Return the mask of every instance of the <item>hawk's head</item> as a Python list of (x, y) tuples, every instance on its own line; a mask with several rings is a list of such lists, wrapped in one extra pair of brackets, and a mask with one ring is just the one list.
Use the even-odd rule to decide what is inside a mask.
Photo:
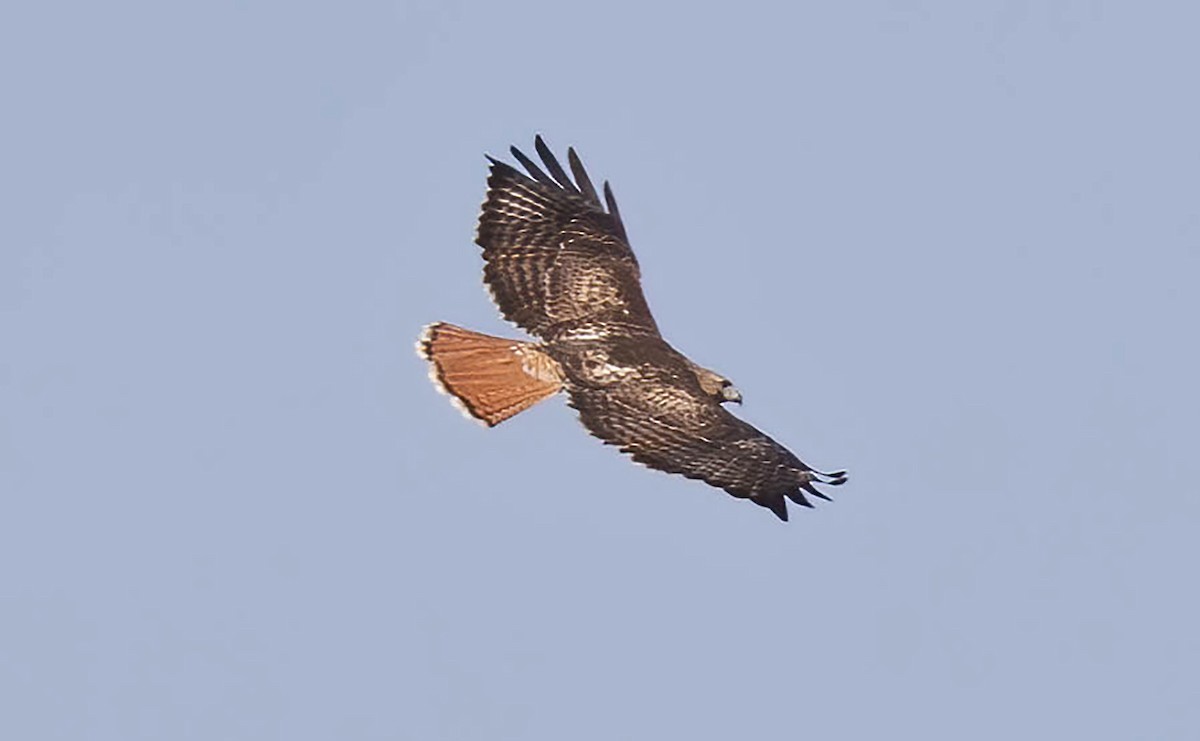
[(722, 384), (719, 392), (722, 402), (731, 402), (742, 403), (742, 396), (739, 390), (727, 379), (722, 378)]
[(719, 403), (734, 402), (742, 404), (742, 395), (730, 380), (714, 372), (693, 363), (692, 367), (703, 391), (716, 399)]

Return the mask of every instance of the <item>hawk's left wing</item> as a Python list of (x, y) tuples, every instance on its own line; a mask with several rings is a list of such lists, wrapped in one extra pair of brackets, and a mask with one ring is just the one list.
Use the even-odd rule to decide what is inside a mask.
[(785, 497), (800, 505), (813, 506), (804, 493), (829, 500), (814, 484), (838, 486), (846, 480), (845, 472), (822, 473), (811, 468), (770, 437), (725, 410), (719, 403), (682, 384), (660, 377), (648, 383), (646, 378), (631, 379), (599, 388), (570, 387), (570, 404), (579, 411), (581, 422), (594, 435), (632, 455), (634, 460), (656, 469), (702, 480), (739, 498), (747, 498), (773, 511), (782, 521), (788, 519)]

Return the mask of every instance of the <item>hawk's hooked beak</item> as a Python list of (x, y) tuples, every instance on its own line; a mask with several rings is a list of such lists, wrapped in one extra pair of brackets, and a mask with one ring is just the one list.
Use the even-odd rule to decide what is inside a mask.
[(738, 389), (728, 382), (726, 382), (721, 389), (721, 393), (723, 402), (735, 402), (742, 405), (742, 396)]

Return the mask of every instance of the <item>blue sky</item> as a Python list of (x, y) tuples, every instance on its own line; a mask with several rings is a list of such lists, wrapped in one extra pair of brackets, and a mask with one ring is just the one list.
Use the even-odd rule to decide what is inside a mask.
[[(352, 739), (873, 738), (1192, 738), (1200, 731), (1197, 566), (1200, 266), (1199, 11), (1190, 3), (1076, 2), (738, 4), (710, 10), (624, 3), (54, 3), (3, 11), (0, 72), (5, 92), (0, 248), (0, 697), (0, 736), (27, 739)], [(660, 327), (677, 348), (735, 380), (747, 399), (739, 413), (819, 467), (851, 470), (835, 501), (782, 522), (699, 483), (639, 468), (586, 435), (559, 398), (489, 431), (464, 421), (430, 386), (411, 346), (422, 324), (439, 319), (514, 337), (484, 293), (473, 230), (490, 154), (530, 145), (538, 131), (559, 151), (576, 145), (594, 178), (612, 180)]]

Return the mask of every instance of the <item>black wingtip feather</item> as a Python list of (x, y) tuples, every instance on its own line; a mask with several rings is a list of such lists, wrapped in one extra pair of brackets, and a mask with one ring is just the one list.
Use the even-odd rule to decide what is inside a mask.
[(539, 134), (535, 138), (535, 148), (543, 163), (553, 177), (563, 189), (576, 194), (580, 193), (552, 152)]
[(608, 181), (603, 182), (603, 189), (609, 214), (612, 218), (621, 239), (628, 243), (628, 239), (613, 192)]
[(752, 502), (770, 510), (782, 521), (788, 522), (788, 513), (785, 499), (782, 494), (774, 494), (772, 495), (765, 495), (751, 498)]
[(493, 176), (496, 175), (513, 175), (522, 176), (521, 172), (504, 161), (495, 158), (489, 155), (484, 155), (489, 163), (489, 168)]
[(803, 493), (797, 490), (791, 490), (786, 493), (786, 496), (795, 504), (809, 508), (813, 508), (814, 506), (804, 495)]
[(515, 146), (511, 146), (510, 152), (526, 170), (533, 179), (543, 184), (553, 187), (558, 187), (554, 180), (543, 171), (533, 160), (528, 157)]
[(845, 483), (848, 479), (847, 472), (843, 470), (828, 473), (814, 470), (811, 470), (812, 473), (819, 477), (817, 482), (824, 485), (839, 486)]
[(581, 161), (573, 147), (568, 147), (568, 162), (577, 185), (585, 198), (591, 203), (597, 207), (602, 207), (599, 197)]
[(816, 497), (826, 501), (832, 501), (830, 497), (826, 495), (817, 489), (810, 482), (806, 482), (800, 485), (803, 490)]

